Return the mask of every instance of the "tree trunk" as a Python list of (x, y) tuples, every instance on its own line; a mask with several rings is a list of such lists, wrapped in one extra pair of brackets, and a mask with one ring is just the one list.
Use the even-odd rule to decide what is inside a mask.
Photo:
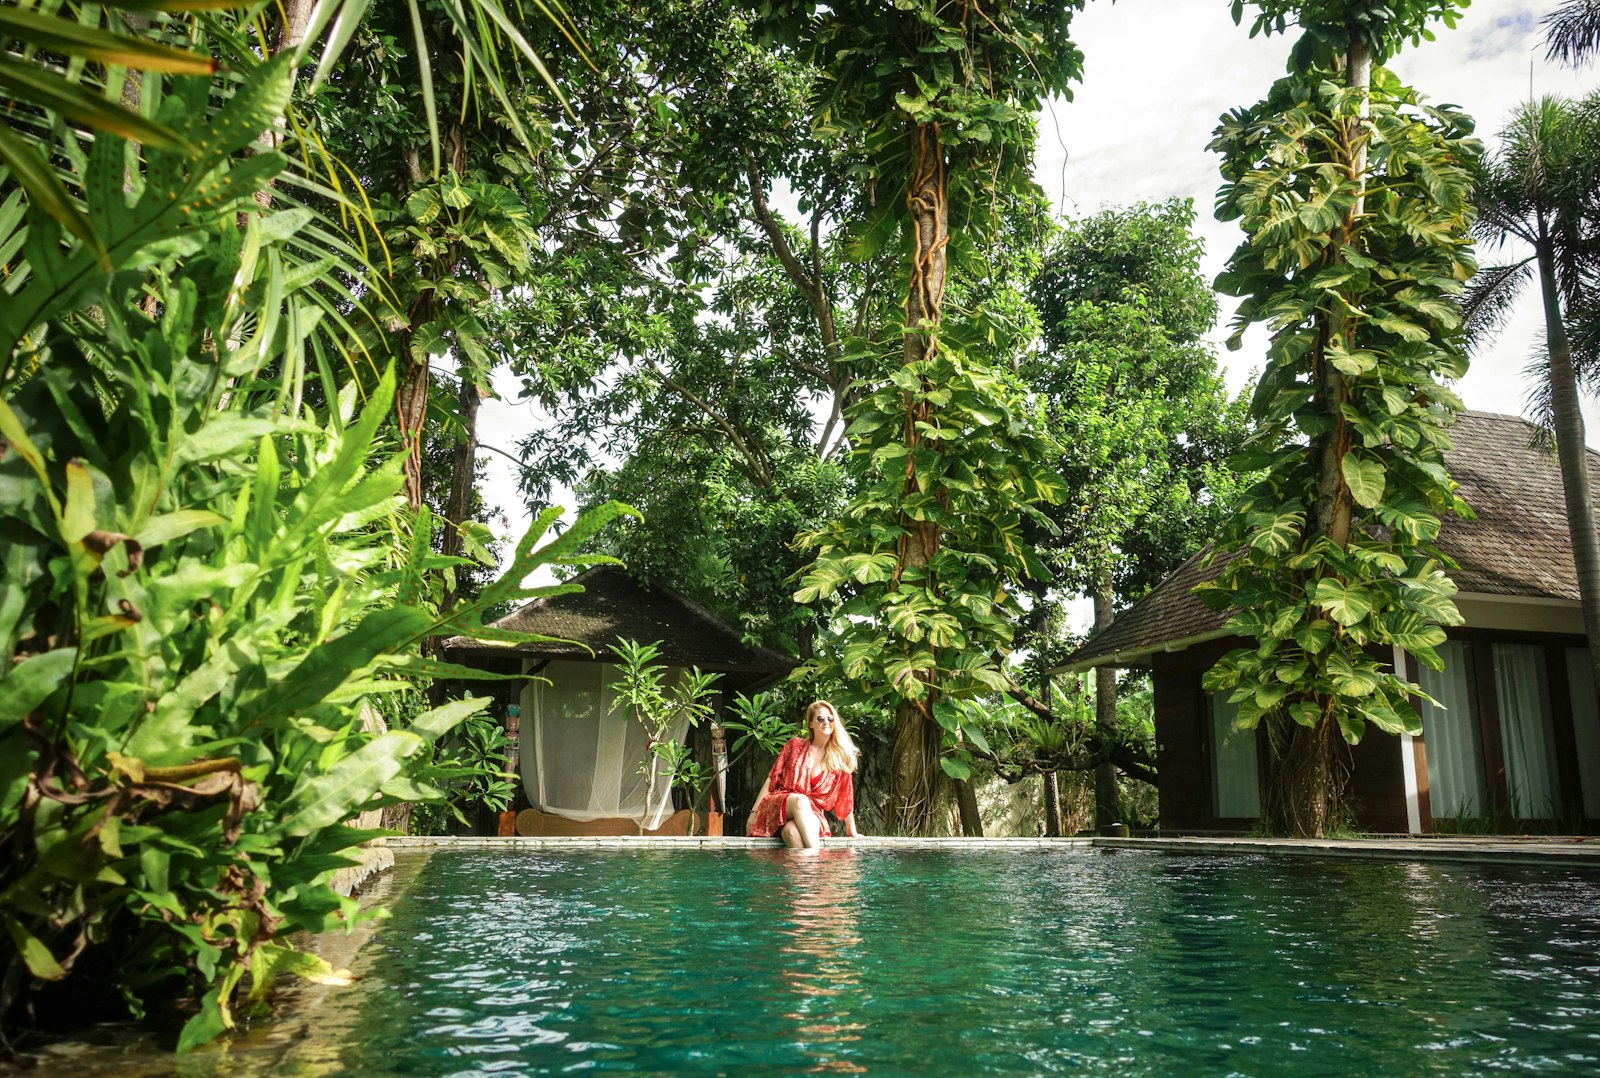
[(1314, 727), (1303, 726), (1278, 716), (1281, 727), (1287, 727), (1288, 744), (1270, 754), (1272, 759), (1261, 784), (1262, 826), (1269, 834), (1296, 837), (1321, 837), (1327, 834), (1342, 787), (1342, 777), (1335, 770), (1333, 738), (1340, 736), (1334, 723), (1326, 717)]
[(935, 819), (936, 800), (935, 796), (941, 733), (937, 723), (926, 717), (916, 703), (902, 699), (896, 709), (896, 723), (890, 777), (890, 795), (886, 811), (885, 830), (890, 835), (927, 835), (932, 833)]
[[(304, 44), (315, 5), (311, 0), (284, 0), (281, 9), (284, 18), (274, 29), (271, 51), (273, 55), (296, 51)], [(272, 150), (282, 145), (286, 128), (285, 116), (277, 116), (272, 125), (260, 135), (257, 141), (263, 150)], [(278, 180), (273, 177), (254, 195), (258, 206), (264, 210), (270, 210)], [(245, 216), (242, 212), (239, 216), (239, 227), (244, 228)]]
[[(1278, 715), (1267, 720), (1287, 727), (1287, 745), (1273, 737), (1272, 780), (1263, 784), (1262, 821), (1269, 833), (1321, 838), (1330, 822), (1341, 784), (1335, 781), (1332, 753), (1339, 726), (1325, 706), (1315, 728), (1302, 727)], [(1349, 544), (1354, 504), (1341, 465), (1351, 446), (1351, 430), (1342, 410), (1350, 395), (1346, 378), (1327, 358), (1328, 347), (1354, 332), (1342, 306), (1329, 313), (1313, 368), (1314, 402), (1332, 421), (1332, 427), (1313, 441), (1317, 462), (1317, 490), (1301, 549), (1325, 537), (1343, 550)], [(1367, 133), (1364, 122), (1370, 111), (1365, 98), (1360, 107), (1361, 122), (1347, 125), (1337, 135), (1346, 154), (1349, 178), (1362, 186), (1367, 166)], [(1370, 90), (1371, 54), (1367, 44), (1351, 43), (1345, 57), (1346, 87)], [(1356, 231), (1365, 203), (1359, 195), (1338, 231), (1333, 260), (1346, 244), (1357, 244)]]
[[(1117, 694), (1115, 669), (1104, 665), (1096, 668), (1096, 728), (1103, 742), (1115, 741), (1117, 723)], [(1119, 821), (1117, 770), (1113, 763), (1104, 760), (1095, 767), (1095, 825), (1097, 829)], [(1110, 628), (1114, 620), (1114, 602), (1112, 578), (1109, 568), (1103, 566), (1097, 571), (1094, 588), (1095, 632), (1100, 635)]]
[[(945, 165), (938, 124), (916, 126), (911, 133), (911, 175), (907, 196), (908, 220), (913, 240), (903, 339), (903, 360), (908, 365), (929, 358), (936, 352), (947, 268), (948, 223)], [(888, 819), (891, 833), (930, 834), (934, 824), (934, 782), (940, 750), (940, 729), (929, 713), (937, 686), (929, 684), (920, 702), (903, 699), (897, 707)], [(905, 518), (901, 522), (906, 531), (899, 544), (895, 577), (897, 587), (907, 570), (925, 567), (939, 548), (940, 534), (936, 523)], [(903, 443), (913, 448), (921, 442), (915, 424), (926, 416), (907, 393)], [(917, 484), (908, 467), (905, 483), (908, 495), (917, 491)]]
[(1061, 837), (1063, 829), (1060, 800), (1058, 773), (1052, 770), (1044, 772), (1042, 776), (1045, 832), (1046, 837)]
[[(408, 502), (412, 509), (418, 509), (423, 503), (422, 446), (426, 417), (430, 375), (427, 357), (417, 360), (402, 357), (403, 369), (394, 404), (402, 447), (405, 454), (404, 463), (405, 489)], [(410, 332), (401, 335), (403, 344), (409, 341)]]
[(983, 838), (982, 823), (977, 804), (974, 784), (970, 778), (956, 781), (956, 794), (961, 826), (965, 837)]
[(1569, 341), (1565, 328), (1551, 253), (1547, 243), (1541, 243), (1538, 259), (1542, 297), (1545, 312), (1550, 396), (1565, 504), (1579, 589), (1582, 614), (1596, 696), (1600, 699), (1600, 535), (1596, 529), (1595, 508), (1589, 477), (1585, 431)]
[[(1342, 472), (1342, 460), (1350, 448), (1350, 427), (1341, 410), (1350, 395), (1345, 375), (1326, 359), (1327, 347), (1350, 333), (1348, 316), (1340, 305), (1329, 314), (1323, 345), (1315, 362), (1315, 401), (1333, 421), (1333, 427), (1318, 439), (1318, 484), (1307, 543), (1325, 535), (1343, 550), (1349, 543), (1353, 502)], [(1348, 154), (1348, 178), (1362, 186), (1367, 162), (1367, 135), (1363, 122), (1345, 127), (1339, 138)], [(1370, 89), (1371, 50), (1364, 44), (1351, 44), (1346, 56), (1346, 87)], [(1336, 264), (1342, 246), (1353, 241), (1355, 230), (1364, 208), (1364, 199), (1359, 196), (1341, 226), (1332, 258)], [(1369, 105), (1364, 97), (1360, 112), (1363, 121), (1369, 113)]]
[[(482, 395), (464, 366), (460, 378), (458, 398), (463, 432), (453, 452), (451, 481), (445, 509), (446, 527), (441, 538), (441, 553), (448, 557), (460, 556), (462, 548), (459, 528), (469, 519), (474, 487), (477, 443), (476, 426)], [(445, 597), (444, 608), (453, 604), (458, 592), (458, 588), (451, 588)]]

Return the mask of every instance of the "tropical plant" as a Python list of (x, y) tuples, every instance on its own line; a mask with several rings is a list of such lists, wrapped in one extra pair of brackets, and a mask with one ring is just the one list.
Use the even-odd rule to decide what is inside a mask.
[[(1029, 172), (1037, 105), (1079, 76), (1081, 57), (1067, 33), (1078, 0), (1038, 5), (923, 2), (822, 4), (799, 0), (764, 5), (765, 29), (829, 75), (816, 103), (815, 126), (852, 133), (861, 149), (855, 173), (871, 187), (876, 204), (856, 228), (857, 250), (875, 253), (903, 234), (904, 313), (893, 352), (866, 341), (858, 347), (878, 361), (871, 388), (850, 415), (859, 493), (842, 518), (805, 538), (816, 557), (795, 598), (809, 604), (856, 592), (835, 619), (827, 662), (896, 707), (888, 825), (893, 832), (925, 833), (933, 826), (942, 732), (933, 711), (940, 695), (976, 692), (1005, 683), (997, 654), (1009, 649), (1016, 579), (1043, 569), (1018, 543), (1020, 522), (1034, 504), (1059, 494), (1033, 409), (1008, 372), (987, 360), (1009, 328), (975, 312), (945, 325), (947, 285), (983, 261), (981, 240), (998, 233), (1010, 210), (1034, 192)], [(964, 829), (981, 831), (970, 787), (958, 785)]]
[(695, 800), (709, 777), (673, 732), (681, 725), (692, 729), (713, 713), (714, 684), (721, 675), (701, 672), (697, 667), (675, 673), (666, 665), (660, 662), (660, 641), (648, 645), (624, 638), (610, 648), (618, 661), (621, 678), (610, 686), (618, 696), (614, 708), (623, 706), (645, 731), (648, 756), (639, 769), (647, 778), (645, 815), (639, 820), (639, 833), (644, 834), (649, 813), (654, 805), (658, 778), (664, 773), (669, 784), (681, 784), (690, 790), (691, 800)]
[(499, 718), (480, 711), (470, 716), (459, 726), (433, 745), (433, 763), (426, 773), (427, 779), (442, 792), (443, 800), (424, 800), (416, 805), (412, 815), (413, 834), (439, 833), (425, 825), (443, 826), (450, 818), (459, 823), (469, 823), (464, 808), (498, 813), (510, 808), (516, 796), (516, 774), (509, 770), (508, 754), (515, 744), (506, 733), (504, 724)]
[[(432, 515), (399, 513), (401, 466), (379, 435), (394, 399), (395, 378), (383, 372), (341, 385), (326, 364), (328, 342), (345, 340), (353, 303), (391, 286), (312, 210), (285, 199), (284, 186), (313, 187), (278, 147), (292, 127), (293, 46), (273, 56), (271, 25), (207, 11), (175, 20), (146, 16), (153, 6), (84, 5), (77, 10), (4, 8), (5, 33), (30, 48), (0, 56), (0, 79), (29, 87), (6, 139), (0, 229), (6, 272), (0, 288), (0, 516), (6, 536), (0, 594), (0, 888), (0, 1021), (10, 1021), (34, 980), (91, 977), (121, 991), (136, 1011), (172, 993), (201, 999), (178, 1044), (190, 1048), (229, 1027), (246, 977), (253, 1008), (280, 974), (335, 975), (290, 943), (291, 933), (352, 924), (356, 907), (329, 890), (328, 878), (368, 836), (344, 823), (363, 809), (442, 796), (428, 784), (424, 748), (484, 704), (458, 700), (385, 732), (372, 702), (426, 677), (482, 675), (416, 657), (420, 642), (438, 633), (524, 641), (482, 623), (496, 604), (563, 590), (522, 588), (523, 577), (543, 564), (592, 564), (578, 549), (625, 508), (608, 505), (539, 547), (559, 512), (540, 515), (499, 577), (471, 601), (437, 608), (431, 600), (439, 573), (466, 563), (432, 553)], [(147, 58), (139, 39), (187, 39), (207, 74), (223, 55), (235, 69), (224, 78), (127, 70)], [(126, 120), (117, 101), (132, 101), (157, 130)], [(312, 24), (327, 27), (338, 7), (317, 7)]]
[[(400, 462), (367, 463), (394, 389), (387, 375), (359, 414), (352, 385), (325, 426), (312, 423), (285, 386), (258, 377), (281, 356), (282, 336), (242, 328), (273, 279), (250, 282), (243, 269), (264, 245), (256, 220), (237, 232), (228, 198), (150, 241), (108, 245), (119, 261), (37, 306), (39, 370), (1, 406), (0, 513), (8, 528), (0, 686), (0, 828), (10, 855), (0, 877), (0, 917), (15, 948), (6, 957), (7, 1012), (26, 978), (59, 979), (85, 954), (134, 1004), (193, 977), (205, 998), (179, 1043), (191, 1047), (231, 1026), (234, 995), (247, 975), (257, 1004), (280, 972), (331, 975), (286, 942), (292, 932), (349, 924), (355, 910), (325, 883), (365, 834), (342, 824), (363, 808), (438, 795), (415, 780), (423, 747), (487, 702), (462, 700), (419, 716), (405, 731), (373, 729), (363, 701), (407, 684), (391, 676), (482, 676), (414, 656), (419, 641), (443, 633), (526, 639), (481, 625), (490, 604), (559, 590), (521, 588), (521, 579), (542, 564), (586, 564), (578, 548), (622, 507), (593, 514), (544, 547), (535, 546), (558, 514), (545, 513), (523, 539), (507, 573), (471, 602), (437, 613), (421, 605), (425, 577), (449, 561), (431, 553), (431, 516), (424, 511), (403, 543), (396, 511)], [(59, 233), (36, 213), (25, 249), (38, 283), (54, 268)], [(183, 174), (155, 171), (133, 206), (169, 201), (158, 180), (185, 185)], [(219, 161), (210, 182), (242, 202), (255, 192)], [(148, 277), (164, 300), (161, 318), (146, 318), (134, 303)], [(233, 107), (271, 109), (272, 94), (245, 83)], [(89, 200), (123, 198), (119, 172)], [(259, 79), (285, 78), (287, 68), (266, 68)], [(196, 252), (175, 265), (172, 250)]]
[(737, 735), (728, 747), (730, 767), (747, 749), (758, 749), (765, 753), (776, 754), (794, 733), (792, 724), (785, 719), (774, 698), (769, 693), (757, 693), (752, 696), (740, 693), (735, 695), (731, 703), (734, 717), (723, 720), (724, 729)]
[(1516, 262), (1484, 268), (1469, 286), (1464, 305), (1468, 329), (1475, 344), (1497, 333), (1517, 296), (1536, 275), (1545, 324), (1543, 354), (1530, 371), (1539, 378), (1531, 395), (1543, 426), (1554, 432), (1589, 655), (1595, 675), (1600, 676), (1600, 537), (1596, 524), (1579, 388), (1600, 373), (1600, 189), (1600, 94), (1581, 102), (1548, 96), (1518, 107), (1477, 177), (1475, 233), (1496, 250), (1519, 241), (1530, 253)]
[[(144, 149), (166, 150), (170, 163), (187, 161), (195, 148), (175, 111), (174, 91), (186, 82), (213, 85), (215, 92), (202, 101), (180, 92), (186, 107), (217, 122), (235, 88), (263, 66), (317, 71), (304, 88), (313, 94), (340, 65), (368, 4), (341, 0), (294, 0), (284, 9), (246, 2), (207, 4), (111, 2), (0, 7), (0, 30), (9, 46), (0, 56), (0, 80), (12, 105), (8, 130), (0, 131), (0, 161), (15, 189), (3, 205), (17, 215), (4, 222), (7, 232), (19, 222), (22, 197), (80, 242), (102, 269), (111, 262), (105, 230), (122, 222), (96, 216), (80, 183), (97, 133), (128, 139), (130, 171), (139, 174)], [(370, 269), (383, 258), (368, 242), (376, 228), (353, 175), (309, 124), (307, 115), (285, 97), (273, 123), (249, 136), (264, 153), (255, 166), (275, 173), (257, 197), (263, 206), (284, 205), (305, 215), (272, 254), (294, 280), (303, 275), (319, 287), (303, 289), (302, 301), (322, 312), (294, 341), (290, 356), (312, 371), (340, 356), (352, 373), (362, 370), (359, 327), (392, 298), (391, 282)], [(417, 0), (409, 0), (407, 32), (418, 55), (426, 57), (433, 37), (455, 37), (457, 60), (439, 68), (504, 108), (511, 104), (508, 83), (526, 67), (546, 76), (542, 63), (497, 0), (445, 5), (439, 21), (425, 29)], [(414, 74), (425, 108), (418, 109), (436, 175), (441, 157), (432, 64), (423, 60)], [(573, 47), (578, 40), (561, 10), (534, 2)], [(489, 56), (489, 47), (504, 38), (514, 57)], [(530, 150), (527, 132), (513, 119), (513, 131)], [(209, 131), (212, 141), (233, 137), (232, 130)], [(368, 383), (380, 367), (368, 359), (364, 365)], [(203, 169), (190, 175), (196, 185), (204, 178)]]
[(1544, 28), (1548, 58), (1573, 66), (1578, 66), (1588, 62), (1600, 51), (1600, 0), (1568, 0), (1544, 17), (1541, 24)]
[(1369, 722), (1388, 733), (1421, 730), (1410, 696), (1419, 692), (1374, 655), (1399, 646), (1436, 669), (1443, 625), (1460, 623), (1435, 540), (1443, 513), (1466, 511), (1442, 462), (1458, 399), (1441, 381), (1464, 374), (1458, 296), (1475, 268), (1470, 251), (1471, 175), (1479, 150), (1467, 118), (1451, 108), (1430, 106), (1374, 62), (1425, 36), (1435, 18), (1453, 25), (1457, 0), (1373, 4), (1262, 0), (1252, 30), (1280, 30), (1293, 18), (1305, 32), (1292, 52), (1290, 72), (1261, 104), (1225, 115), (1212, 145), (1224, 158), (1218, 217), (1240, 220), (1247, 236), (1216, 283), (1220, 291), (1241, 297), (1231, 345), (1256, 321), (1268, 324), (1273, 340), (1250, 410), (1260, 429), (1238, 464), (1264, 475), (1244, 493), (1216, 549), (1229, 559), (1201, 593), (1213, 607), (1234, 609), (1228, 628), (1256, 644), (1227, 654), (1204, 678), (1207, 689), (1230, 693), (1242, 729), (1266, 722), (1271, 756), (1263, 780), (1263, 824), (1270, 832), (1317, 836), (1328, 828), (1341, 784), (1332, 753), (1336, 740), (1359, 741)]

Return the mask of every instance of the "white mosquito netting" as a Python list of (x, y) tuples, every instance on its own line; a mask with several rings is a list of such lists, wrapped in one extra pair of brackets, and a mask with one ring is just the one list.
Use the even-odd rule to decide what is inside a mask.
[[(658, 762), (654, 805), (646, 806), (648, 752), (644, 728), (622, 707), (612, 710), (617, 697), (610, 685), (621, 677), (616, 665), (591, 662), (552, 661), (538, 674), (549, 681), (531, 680), (524, 690), (522, 732), (520, 748), (523, 781), (531, 803), (541, 811), (580, 821), (610, 818), (642, 820), (647, 828), (656, 828), (671, 810), (671, 791)], [(686, 731), (686, 722), (672, 728), (670, 737), (680, 741)]]

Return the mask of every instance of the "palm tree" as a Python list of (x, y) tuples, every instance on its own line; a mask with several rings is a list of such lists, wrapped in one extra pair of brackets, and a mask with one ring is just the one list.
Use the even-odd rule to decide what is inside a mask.
[(1584, 421), (1579, 407), (1579, 376), (1596, 373), (1592, 348), (1574, 348), (1571, 329), (1600, 303), (1600, 137), (1596, 117), (1600, 94), (1581, 102), (1553, 95), (1521, 105), (1502, 132), (1498, 150), (1484, 161), (1477, 188), (1478, 219), (1474, 230), (1487, 247), (1500, 248), (1519, 239), (1532, 252), (1519, 262), (1484, 268), (1467, 290), (1463, 310), (1474, 347), (1500, 328), (1522, 286), (1537, 277), (1545, 317), (1544, 380), (1532, 393), (1553, 433), (1558, 454), (1594, 682), (1600, 691), (1600, 543), (1589, 477)]
[(1569, 0), (1542, 19), (1549, 59), (1572, 66), (1584, 64), (1600, 53), (1600, 0)]

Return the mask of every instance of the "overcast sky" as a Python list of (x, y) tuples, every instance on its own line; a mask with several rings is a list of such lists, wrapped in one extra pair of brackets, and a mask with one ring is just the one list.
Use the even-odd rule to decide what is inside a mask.
[[(1041, 122), (1037, 176), (1061, 213), (1080, 216), (1108, 205), (1181, 196), (1195, 200), (1198, 231), (1206, 243), (1204, 271), (1213, 278), (1242, 236), (1235, 224), (1216, 223), (1211, 212), (1219, 181), (1218, 158), (1205, 150), (1218, 119), (1227, 110), (1257, 102), (1283, 72), (1291, 37), (1248, 39), (1248, 28), (1232, 25), (1227, 0), (1095, 0), (1075, 20), (1073, 35), (1085, 54), (1085, 73), (1072, 101), (1054, 101)], [(1437, 41), (1402, 51), (1390, 64), (1401, 78), (1434, 101), (1458, 104), (1478, 121), (1478, 134), (1491, 145), (1512, 109), (1532, 93), (1576, 95), (1600, 86), (1600, 74), (1592, 67), (1575, 73), (1543, 62), (1538, 21), (1558, 0), (1475, 0), (1453, 32), (1440, 28)], [(1537, 297), (1530, 291), (1497, 344), (1475, 361), (1457, 389), (1470, 409), (1521, 413), (1527, 389), (1522, 371), (1540, 333)], [(483, 442), (508, 451), (537, 419), (530, 405), (486, 400), (479, 420)], [(513, 467), (501, 456), (487, 455), (486, 501), (507, 513), (510, 537), (519, 537), (528, 520), (516, 494)], [(1262, 363), (1266, 335), (1256, 329), (1237, 353), (1218, 348), (1231, 387), (1237, 391)], [(1596, 408), (1586, 402), (1591, 445), (1600, 445)], [(1216, 338), (1221, 342), (1233, 302), (1227, 299)], [(509, 378), (499, 388), (510, 397), (517, 389)]]

